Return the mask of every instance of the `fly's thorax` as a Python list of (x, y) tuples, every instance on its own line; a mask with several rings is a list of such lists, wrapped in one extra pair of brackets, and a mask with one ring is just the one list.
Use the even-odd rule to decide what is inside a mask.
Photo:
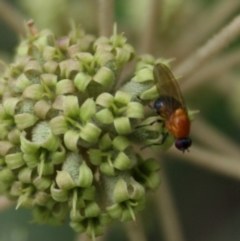
[(170, 96), (164, 95), (160, 97), (154, 102), (154, 108), (159, 115), (165, 119), (169, 119), (174, 113), (175, 111), (181, 107), (181, 104), (174, 98)]

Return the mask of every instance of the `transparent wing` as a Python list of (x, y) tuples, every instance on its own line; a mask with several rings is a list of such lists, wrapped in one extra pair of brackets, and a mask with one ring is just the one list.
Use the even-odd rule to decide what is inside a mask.
[(153, 74), (154, 72), (154, 78), (157, 89), (160, 96), (169, 96), (173, 98), (178, 101), (181, 106), (186, 112), (187, 114), (186, 106), (182, 95), (180, 89), (176, 80), (169, 68), (165, 65), (161, 63), (159, 63), (154, 66)]

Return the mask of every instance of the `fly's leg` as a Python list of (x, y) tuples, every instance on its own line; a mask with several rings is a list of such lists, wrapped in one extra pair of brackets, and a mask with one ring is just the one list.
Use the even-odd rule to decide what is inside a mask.
[(149, 126), (154, 125), (152, 124), (159, 122), (157, 123), (162, 123), (162, 120), (158, 119), (156, 120), (155, 120), (152, 122), (144, 125), (136, 126), (135, 129), (141, 128), (142, 127)]
[(166, 140), (167, 136), (168, 138), (169, 133), (167, 131), (165, 134), (164, 132), (162, 139), (160, 143), (154, 143), (147, 145), (146, 145), (142, 147), (141, 146), (141, 150), (142, 150), (148, 147), (153, 146), (163, 145)]

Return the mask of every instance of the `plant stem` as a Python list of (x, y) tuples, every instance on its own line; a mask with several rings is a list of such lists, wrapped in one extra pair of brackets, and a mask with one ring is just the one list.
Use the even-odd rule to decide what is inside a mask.
[(181, 225), (179, 220), (177, 211), (174, 202), (168, 182), (164, 170), (164, 165), (162, 164), (163, 169), (161, 173), (162, 178), (162, 182), (160, 187), (157, 192), (156, 196), (158, 205), (158, 215), (161, 221), (160, 224), (161, 225), (160, 229), (163, 229), (164, 234), (165, 238), (164, 240), (169, 241), (184, 241), (184, 237), (182, 231)]
[(98, 0), (98, 15), (99, 31), (99, 35), (108, 37), (111, 36), (111, 35), (113, 31), (113, 26), (115, 17), (114, 16), (114, 1), (112, 0)]
[(192, 74), (206, 61), (211, 57), (218, 53), (219, 52), (224, 48), (231, 42), (237, 38), (240, 34), (240, 15), (238, 15), (238, 16), (234, 18), (230, 24), (225, 27), (216, 35), (211, 39), (203, 46), (199, 49), (192, 55), (180, 64), (175, 70), (176, 75), (183, 75), (185, 79), (186, 78)]
[(15, 33), (19, 34), (23, 34), (25, 33), (24, 26), (24, 20), (20, 13), (12, 6), (10, 4), (8, 1), (0, 0), (0, 18), (2, 18)]

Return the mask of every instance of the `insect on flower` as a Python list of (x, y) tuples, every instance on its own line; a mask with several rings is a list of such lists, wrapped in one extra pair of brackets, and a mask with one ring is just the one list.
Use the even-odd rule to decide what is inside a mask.
[(155, 109), (161, 118), (149, 124), (150, 126), (156, 122), (162, 122), (168, 131), (169, 132), (164, 133), (161, 143), (157, 143), (148, 145), (148, 146), (155, 145), (162, 145), (165, 141), (170, 132), (176, 139), (175, 144), (176, 148), (182, 151), (188, 150), (192, 143), (191, 139), (188, 137), (190, 130), (190, 121), (187, 113), (187, 109), (182, 95), (176, 80), (172, 73), (168, 68), (168, 67), (161, 63), (155, 65), (153, 71), (155, 83), (159, 94), (159, 98), (154, 102), (154, 106), (151, 108)]

